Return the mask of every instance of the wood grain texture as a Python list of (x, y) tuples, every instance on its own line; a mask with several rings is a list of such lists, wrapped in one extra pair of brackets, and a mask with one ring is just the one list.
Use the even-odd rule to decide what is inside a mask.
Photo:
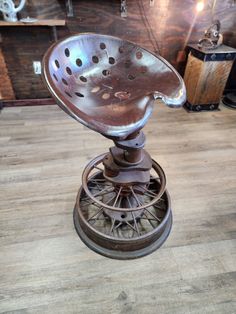
[(29, 27), (36, 26), (65, 26), (65, 19), (60, 19), (62, 20), (56, 19), (41, 19), (43, 20), (38, 20), (32, 23), (27, 23), (19, 21), (17, 22), (12, 22), (0, 21), (0, 27), (7, 27), (12, 26), (10, 27), (19, 26)]
[(11, 82), (11, 81), (8, 74), (8, 70), (6, 65), (4, 56), (0, 47), (0, 100), (7, 99), (15, 99), (15, 97)]
[[(208, 28), (212, 17), (212, 13), (210, 5), (206, 5), (204, 11), (197, 16), (196, 13), (196, 1), (188, 0), (179, 1), (173, 0), (155, 0), (153, 8), (149, 6), (149, 0), (127, 1), (128, 7), (128, 18), (121, 18), (120, 13), (120, 0), (81, 0), (73, 2), (75, 17), (67, 20), (67, 26), (58, 28), (59, 39), (67, 35), (80, 32), (93, 32), (107, 34), (116, 36), (133, 41), (142, 46), (154, 52), (159, 53), (178, 69), (183, 71), (186, 62), (178, 64), (177, 57), (179, 51), (183, 51), (188, 43), (196, 42), (202, 37), (204, 30)], [(41, 60), (46, 50), (52, 43), (52, 36), (49, 28), (43, 27), (36, 29), (32, 27), (21, 27), (18, 29), (2, 28), (1, 31), (3, 39), (3, 48), (10, 75), (17, 99), (34, 98), (42, 98), (50, 96), (38, 76), (34, 75), (32, 68), (32, 62), (35, 60)], [(224, 34), (225, 44), (236, 48), (236, 6), (231, 6), (231, 1), (217, 1), (215, 11), (214, 18), (219, 18), (222, 24), (222, 31)], [(62, 13), (66, 12), (64, 0), (60, 0), (55, 7), (55, 1), (40, 1), (32, 0), (27, 2), (26, 10), (21, 12), (22, 17), (38, 17), (42, 19), (48, 19), (61, 17)]]
[(188, 57), (188, 60), (184, 76), (185, 83), (187, 92), (187, 98), (189, 102), (193, 105), (219, 103), (223, 93), (232, 67), (233, 61), (209, 61), (205, 62), (195, 57), (190, 53)]
[(213, 103), (219, 103), (223, 93), (230, 72), (232, 67), (233, 61), (224, 61), (220, 62), (206, 62), (204, 65), (203, 71), (201, 74), (201, 84), (199, 84), (199, 99), (198, 99), (200, 104)]
[(188, 101), (192, 104), (197, 104), (198, 90), (199, 83), (201, 83), (200, 81), (202, 70), (203, 72), (204, 63), (203, 61), (198, 59), (193, 56), (192, 57), (191, 51), (188, 56), (187, 66), (186, 67), (184, 75), (184, 80), (186, 87), (187, 97)]
[(79, 239), (74, 229), (72, 218), (72, 213), (84, 166), (91, 158), (108, 150), (113, 143), (98, 134), (87, 129), (69, 117), (56, 106), (4, 108), (0, 116), (0, 172), (0, 313), (45, 313), (118, 314), (122, 313), (145, 314), (172, 314), (195, 313), (234, 314), (236, 305), (236, 247), (235, 243), (236, 165), (236, 112), (222, 107), (221, 111), (196, 114), (188, 114), (183, 109), (177, 110), (170, 109), (162, 105), (157, 105), (152, 116), (144, 130), (147, 137), (146, 148), (165, 170), (167, 177), (167, 186), (172, 198), (174, 221), (172, 232), (163, 247), (151, 255), (135, 261), (120, 261), (107, 259), (89, 250)]

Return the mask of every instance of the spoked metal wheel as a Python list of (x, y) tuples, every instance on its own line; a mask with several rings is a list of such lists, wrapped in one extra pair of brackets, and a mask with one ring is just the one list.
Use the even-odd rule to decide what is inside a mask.
[(102, 161), (105, 154), (92, 160), (85, 169), (83, 175), (83, 185), (78, 194), (74, 212), (74, 223), (77, 232), (86, 245), (98, 253), (111, 258), (122, 259), (131, 259), (140, 257), (149, 254), (161, 246), (168, 236), (172, 225), (172, 217), (170, 205), (170, 198), (168, 193), (165, 189), (165, 176), (163, 170), (154, 160), (149, 184), (145, 185), (135, 184), (131, 186), (127, 185), (115, 185), (106, 179), (103, 174), (103, 170)]

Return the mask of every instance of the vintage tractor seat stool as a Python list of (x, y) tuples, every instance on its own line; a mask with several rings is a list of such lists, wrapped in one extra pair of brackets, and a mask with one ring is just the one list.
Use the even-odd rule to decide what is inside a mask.
[(131, 42), (111, 36), (87, 33), (72, 36), (57, 42), (49, 48), (43, 59), (43, 75), (46, 85), (59, 106), (73, 118), (114, 142), (115, 146), (110, 148), (109, 152), (95, 158), (86, 166), (82, 176), (82, 186), (79, 191), (74, 211), (74, 222), (77, 232), (86, 245), (95, 251), (108, 257), (120, 259), (128, 259), (140, 257), (148, 254), (160, 247), (167, 237), (170, 231), (172, 223), (172, 218), (169, 195), (165, 187), (166, 183), (165, 175), (162, 169), (143, 148), (145, 143), (145, 136), (141, 130), (146, 123), (152, 112), (155, 99), (161, 98), (165, 104), (171, 107), (180, 107), (186, 101), (186, 93), (184, 84), (182, 79), (173, 67), (163, 58), (155, 55)]

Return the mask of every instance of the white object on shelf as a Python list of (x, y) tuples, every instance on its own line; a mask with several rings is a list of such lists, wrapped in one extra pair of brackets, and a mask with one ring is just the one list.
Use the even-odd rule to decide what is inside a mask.
[(36, 75), (40, 75), (42, 71), (41, 62), (39, 61), (33, 61), (33, 64), (34, 72)]
[(17, 17), (17, 13), (21, 11), (23, 8), (26, 2), (26, 0), (21, 0), (18, 7), (15, 7), (15, 4), (13, 0), (0, 0), (0, 12), (2, 12), (3, 16), (5, 21), (10, 22), (16, 22), (18, 21)]
[(30, 18), (29, 16), (26, 18), (20, 19), (20, 22), (27, 23), (34, 23), (38, 21), (38, 19), (34, 18)]

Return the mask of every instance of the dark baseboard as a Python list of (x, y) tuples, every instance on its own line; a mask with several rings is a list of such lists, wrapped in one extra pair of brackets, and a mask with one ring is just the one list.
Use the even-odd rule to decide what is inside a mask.
[(31, 106), (48, 105), (55, 105), (56, 103), (54, 99), (50, 98), (44, 98), (42, 99), (30, 99), (12, 100), (0, 100), (0, 108), (7, 107), (25, 106)]
[(191, 112), (195, 112), (210, 111), (214, 111), (219, 110), (219, 103), (207, 104), (193, 105), (188, 102), (188, 101), (184, 104), (184, 109), (185, 107), (186, 111)]

